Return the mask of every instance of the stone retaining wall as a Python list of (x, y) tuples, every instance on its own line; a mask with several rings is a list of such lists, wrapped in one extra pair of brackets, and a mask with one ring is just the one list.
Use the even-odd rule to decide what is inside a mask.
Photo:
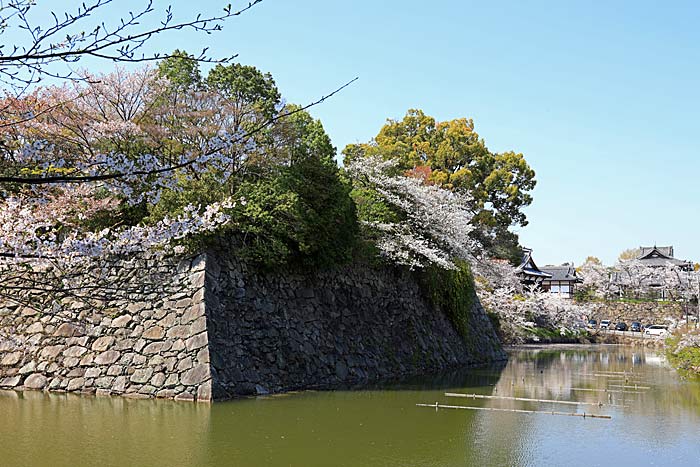
[(433, 308), (423, 297), (413, 275), (406, 271), (355, 266), (323, 272), (294, 273), (287, 271), (263, 273), (248, 268), (225, 251), (201, 255), (192, 260), (136, 259), (111, 265), (102, 272), (102, 284), (113, 284), (115, 293), (95, 300), (67, 298), (43, 304), (0, 301), (0, 389), (37, 389), (142, 398), (150, 397), (204, 401), (296, 389), (353, 385), (439, 371), (451, 367), (481, 364), (506, 358), (489, 320), (476, 298), (467, 339), (459, 335), (442, 312)]
[(220, 255), (208, 262), (207, 291), (213, 295), (207, 299), (215, 399), (247, 394), (257, 394), (305, 388), (342, 386), (430, 373), (453, 367), (482, 364), (506, 358), (491, 323), (476, 297), (466, 340), (458, 334), (444, 313), (433, 308), (424, 298), (414, 276), (407, 271), (388, 268), (380, 269), (358, 266), (314, 273), (262, 273), (250, 270), (232, 258)]
[(650, 323), (654, 323), (661, 324), (671, 319), (676, 320), (684, 318), (685, 312), (682, 303), (647, 302), (632, 303), (626, 302), (612, 302), (603, 302), (595, 305), (594, 311), (592, 317), (597, 320), (608, 319), (614, 322), (623, 321), (629, 325), (632, 321), (639, 321), (645, 324)]
[[(0, 305), (0, 389), (40, 389), (108, 395), (112, 394), (135, 398), (161, 397), (182, 400), (211, 400), (211, 377), (204, 298), (205, 261), (203, 256), (191, 261), (173, 262), (168, 260), (138, 259), (109, 266), (105, 283), (113, 284), (122, 290), (129, 290), (128, 294), (113, 293), (114, 299), (103, 298), (96, 303), (89, 296), (82, 298), (67, 298), (40, 309), (7, 301)], [(84, 274), (90, 279), (90, 270)]]

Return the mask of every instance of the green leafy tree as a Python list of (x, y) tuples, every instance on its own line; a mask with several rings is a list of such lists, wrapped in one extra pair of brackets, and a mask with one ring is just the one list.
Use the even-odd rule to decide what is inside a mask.
[(239, 64), (217, 65), (203, 79), (184, 53), (177, 50), (171, 58), (163, 61), (159, 67), (160, 74), (181, 85), (173, 91), (180, 94), (178, 105), (189, 102), (194, 109), (193, 120), (186, 126), (195, 130), (194, 141), (201, 133), (216, 135), (219, 129), (243, 133), (255, 128), (281, 114), (288, 116), (276, 120), (253, 136), (254, 145), (244, 143), (229, 150), (241, 153), (234, 158), (239, 166), (234, 168), (229, 179), (222, 185), (220, 173), (206, 171), (195, 178), (182, 179), (182, 189), (164, 193), (159, 202), (152, 210), (154, 219), (178, 213), (189, 204), (209, 204), (230, 195), (241, 201), (229, 213), (233, 218), (227, 233), (239, 241), (241, 254), (263, 265), (271, 266), (292, 262), (327, 266), (350, 260), (359, 228), (354, 203), (350, 196), (351, 185), (345, 181), (335, 160), (336, 150), (320, 122), (296, 105), (282, 106), (280, 93), (271, 75), (254, 67)]
[(260, 123), (273, 117), (282, 97), (270, 73), (263, 73), (253, 66), (234, 63), (229, 65), (216, 65), (207, 75), (206, 84), (221, 93), (234, 104), (232, 118), (239, 119), (242, 125), (248, 122)]
[(342, 176), (335, 160), (336, 150), (319, 120), (312, 119), (311, 115), (294, 105), (288, 105), (284, 110), (291, 115), (281, 121), (275, 129), (275, 139), (283, 141), (282, 150), (288, 162), (281, 171), (281, 177), (288, 189), (296, 194), (302, 207), (303, 223), (305, 230), (301, 235), (305, 240), (299, 243), (299, 251), (310, 261), (317, 264), (330, 264), (348, 261), (358, 233), (358, 227), (355, 206), (350, 196), (351, 186)]
[(176, 49), (169, 57), (158, 63), (158, 74), (168, 79), (170, 83), (180, 88), (187, 88), (196, 87), (201, 85), (202, 79), (199, 68), (199, 63), (194, 56), (178, 49)]
[(522, 209), (532, 203), (530, 192), (535, 186), (535, 174), (521, 154), (513, 152), (495, 153), (488, 150), (483, 139), (476, 133), (472, 119), (462, 118), (444, 122), (438, 122), (420, 110), (411, 109), (401, 121), (389, 120), (370, 143), (348, 145), (343, 152), (346, 164), (358, 157), (376, 156), (398, 160), (400, 170), (408, 171), (422, 167), (429, 168), (428, 182), (437, 184), (447, 188), (467, 191), (474, 199), (476, 212), (475, 221), (477, 228), (473, 234), (493, 255), (515, 261), (520, 254), (517, 235), (507, 229), (511, 226), (524, 226), (528, 223)]

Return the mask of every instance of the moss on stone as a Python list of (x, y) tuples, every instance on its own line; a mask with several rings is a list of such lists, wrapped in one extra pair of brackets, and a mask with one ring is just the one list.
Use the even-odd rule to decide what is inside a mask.
[(420, 281), (425, 293), (435, 307), (443, 311), (466, 342), (470, 342), (471, 332), (470, 321), (475, 303), (476, 297), (474, 278), (467, 262), (459, 261), (455, 270), (447, 270), (436, 267), (427, 268), (421, 273)]

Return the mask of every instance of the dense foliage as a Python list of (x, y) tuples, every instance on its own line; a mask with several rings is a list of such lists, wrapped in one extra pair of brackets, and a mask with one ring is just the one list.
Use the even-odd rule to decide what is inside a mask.
[(469, 338), (469, 320), (473, 313), (473, 308), (476, 297), (475, 283), (469, 265), (466, 261), (457, 261), (455, 269), (445, 269), (434, 266), (425, 269), (420, 275), (420, 281), (432, 303), (446, 314), (462, 337)]
[[(284, 105), (271, 75), (241, 64), (217, 65), (203, 78), (193, 57), (177, 50), (155, 70), (145, 68), (131, 72), (120, 69), (82, 83), (40, 88), (21, 100), (6, 98), (4, 103), (34, 115), (25, 121), (0, 129), (0, 173), (19, 183), (4, 183), (2, 187), (3, 208), (0, 217), (9, 217), (0, 229), (6, 252), (23, 256), (78, 256), (106, 252), (116, 254), (170, 244), (199, 247), (215, 233), (236, 238), (242, 255), (268, 266), (284, 263), (329, 264), (349, 260), (358, 230), (348, 181), (344, 180), (335, 161), (336, 151), (321, 124), (298, 106)], [(22, 183), (29, 178), (42, 184)]]
[(514, 225), (526, 226), (527, 221), (522, 209), (532, 202), (530, 192), (535, 186), (534, 173), (521, 154), (513, 152), (495, 153), (488, 150), (483, 139), (476, 133), (473, 120), (464, 118), (440, 122), (418, 110), (411, 109), (401, 121), (389, 120), (370, 143), (348, 145), (343, 151), (346, 165), (362, 157), (378, 157), (397, 161), (397, 169), (425, 178), (426, 182), (452, 190), (466, 192), (473, 198), (474, 217), (472, 237), (480, 242), (490, 255), (508, 259), (514, 262), (518, 261), (520, 254), (517, 235), (507, 229)]

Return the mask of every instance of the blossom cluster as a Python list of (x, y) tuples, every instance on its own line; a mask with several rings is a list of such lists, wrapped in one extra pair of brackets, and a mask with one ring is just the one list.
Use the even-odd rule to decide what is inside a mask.
[(32, 258), (48, 258), (66, 265), (81, 261), (86, 257), (101, 257), (131, 254), (151, 250), (166, 249), (171, 245), (175, 253), (183, 253), (182, 247), (177, 245), (177, 241), (191, 236), (214, 231), (229, 223), (231, 218), (225, 211), (234, 207), (236, 202), (230, 198), (222, 202), (213, 203), (203, 208), (189, 204), (181, 215), (171, 218), (167, 217), (151, 226), (136, 226), (105, 228), (97, 232), (84, 232), (77, 229), (65, 233), (55, 227), (60, 218), (42, 215), (26, 206), (18, 198), (10, 198), (4, 201), (0, 213), (0, 248), (4, 254), (18, 261), (26, 261)]
[(391, 160), (385, 161), (378, 158), (358, 158), (346, 168), (357, 184), (373, 189), (389, 205), (401, 213), (401, 221), (390, 223), (370, 222), (366, 225), (380, 234), (377, 245), (383, 255), (396, 263), (415, 268), (433, 264), (446, 269), (455, 269), (454, 259), (461, 259), (471, 262), (475, 256), (476, 245), (469, 235), (474, 227), (470, 222), (473, 217), (473, 211), (469, 197), (463, 194), (424, 184), (421, 179), (392, 174), (396, 166), (396, 162)]
[(477, 291), (483, 304), (500, 317), (502, 323), (518, 327), (524, 327), (528, 321), (535, 319), (548, 325), (570, 329), (591, 315), (592, 309), (590, 304), (582, 304), (542, 290), (536, 286), (526, 286), (519, 279), (514, 268), (505, 261), (489, 259), (481, 259), (472, 266), (476, 275)]
[(641, 296), (648, 294), (653, 291), (663, 291), (666, 297), (673, 300), (691, 300), (698, 296), (700, 289), (700, 272), (680, 267), (670, 262), (660, 265), (651, 266), (639, 260), (619, 261), (615, 266), (609, 267), (594, 263), (584, 263), (579, 269), (580, 274), (584, 281), (583, 285), (593, 291), (595, 295), (601, 298), (626, 295)]
[(65, 258), (126, 253), (136, 250), (160, 249), (185, 237), (217, 229), (231, 220), (223, 213), (233, 201), (228, 200), (206, 206), (188, 206), (183, 215), (164, 219), (154, 225), (110, 226), (95, 232), (89, 221), (98, 214), (108, 224), (118, 209), (158, 204), (164, 191), (178, 191), (205, 172), (212, 181), (224, 184), (236, 173), (242, 171), (251, 153), (257, 150), (255, 138), (249, 136), (232, 103), (219, 93), (194, 89), (175, 95), (168, 81), (149, 68), (127, 71), (119, 67), (112, 73), (98, 76), (86, 75), (84, 81), (38, 89), (24, 99), (6, 97), (1, 105), (15, 109), (16, 123), (0, 126), (0, 166), (5, 174), (17, 177), (40, 179), (52, 178), (51, 183), (0, 185), (0, 254), (16, 258), (41, 257)]
[(687, 348), (700, 348), (700, 333), (688, 333), (683, 335), (674, 349), (674, 352), (677, 353)]

